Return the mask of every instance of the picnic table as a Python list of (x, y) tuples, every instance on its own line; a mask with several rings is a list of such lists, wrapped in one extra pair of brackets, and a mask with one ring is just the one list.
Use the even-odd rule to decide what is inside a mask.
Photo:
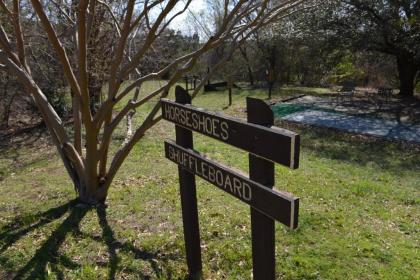
[(351, 102), (354, 95), (356, 92), (356, 88), (353, 86), (343, 86), (342, 88), (338, 90), (337, 98), (337, 102), (341, 101), (345, 101), (346, 97)]

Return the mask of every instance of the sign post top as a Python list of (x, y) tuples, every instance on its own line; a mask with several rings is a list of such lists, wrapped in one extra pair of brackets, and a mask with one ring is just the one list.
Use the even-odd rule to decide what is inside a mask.
[(274, 115), (271, 109), (263, 100), (249, 97), (246, 98), (247, 106), (247, 119), (249, 123), (258, 123), (259, 125), (266, 126), (271, 126), (274, 122)]

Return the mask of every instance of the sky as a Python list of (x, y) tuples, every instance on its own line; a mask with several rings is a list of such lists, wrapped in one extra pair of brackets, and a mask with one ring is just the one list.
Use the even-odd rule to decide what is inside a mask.
[[(192, 24), (188, 24), (188, 14), (191, 13), (198, 14), (201, 10), (205, 8), (205, 4), (204, 0), (192, 0), (187, 11), (176, 18), (175, 18), (173, 22), (171, 23), (170, 28), (180, 31), (184, 34), (189, 35), (193, 35), (189, 33), (195, 33), (191, 29)], [(176, 9), (174, 9), (174, 14), (179, 11), (184, 7), (182, 2), (177, 4)]]

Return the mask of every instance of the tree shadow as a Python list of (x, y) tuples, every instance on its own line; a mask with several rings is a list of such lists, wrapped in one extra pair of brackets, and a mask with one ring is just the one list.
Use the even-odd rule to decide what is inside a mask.
[(38, 277), (42, 278), (46, 278), (47, 274), (46, 268), (49, 263), (53, 264), (53, 269), (57, 273), (57, 277), (63, 279), (64, 277), (63, 273), (59, 271), (55, 268), (54, 264), (60, 263), (67, 268), (72, 269), (80, 267), (81, 266), (63, 255), (60, 255), (59, 250), (66, 238), (68, 234), (78, 229), (81, 221), (88, 211), (88, 208), (84, 208), (72, 207), (68, 216), (51, 234), (45, 242), (37, 250), (32, 258), (21, 268), (19, 270), (14, 277), (14, 279), (34, 279)]
[(1, 228), (0, 235), (0, 254), (2, 253), (15, 243), (21, 238), (32, 231), (62, 217), (68, 210), (76, 204), (75, 199), (69, 202), (60, 206), (52, 208), (46, 211), (35, 214), (29, 214), (15, 217), (10, 223), (5, 226)]
[[(159, 278), (163, 276), (163, 271), (159, 267), (156, 260), (158, 258), (162, 260), (166, 259), (171, 258), (169, 254), (164, 258), (160, 257), (157, 253), (152, 253), (147, 251), (141, 250), (135, 247), (131, 243), (123, 242), (117, 240), (113, 231), (111, 227), (108, 222), (106, 208), (105, 206), (101, 205), (96, 208), (97, 216), (98, 214), (99, 224), (102, 230), (102, 240), (106, 245), (108, 250), (109, 258), (109, 268), (108, 279), (111, 280), (115, 279), (116, 274), (119, 261), (117, 250), (120, 250), (124, 252), (130, 252), (134, 254), (135, 259), (139, 259), (143, 260), (148, 261), (156, 277)], [(149, 275), (142, 275), (140, 272), (141, 279), (149, 279)], [(133, 273), (139, 275), (139, 272), (130, 271)], [(91, 237), (94, 239), (98, 241), (98, 237)]]
[[(165, 263), (180, 257), (174, 254), (162, 253), (158, 250), (155, 252), (150, 252), (137, 248), (131, 243), (118, 240), (115, 236), (114, 232), (107, 219), (106, 206), (88, 207), (80, 207), (76, 200), (74, 200), (60, 206), (52, 208), (44, 212), (19, 216), (14, 219), (8, 224), (0, 229), (0, 255), (15, 244), (26, 235), (50, 223), (63, 217), (68, 213), (68, 215), (61, 224), (56, 227), (53, 231), (37, 250), (30, 260), (18, 269), (9, 266), (9, 271), (18, 271), (8, 273), (6, 279), (43, 279), (48, 278), (48, 274), (53, 272), (57, 279), (65, 279), (66, 277), (63, 271), (60, 270), (60, 266), (66, 269), (75, 270), (82, 268), (82, 264), (77, 263), (63, 254), (59, 251), (69, 234), (81, 238), (87, 238), (106, 245), (108, 253), (108, 262), (101, 265), (108, 268), (108, 279), (115, 279), (119, 268), (120, 257), (118, 256), (118, 252), (130, 253), (137, 259), (147, 261), (154, 272), (153, 278), (171, 277), (171, 271), (164, 271)], [(94, 209), (98, 217), (99, 224), (102, 231), (102, 235), (94, 235), (82, 232), (79, 227), (81, 222), (88, 212)], [(146, 275), (137, 270), (124, 268), (124, 272), (135, 275), (141, 279), (150, 279), (151, 275)], [(0, 257), (0, 265), (6, 264), (9, 260), (5, 257)]]

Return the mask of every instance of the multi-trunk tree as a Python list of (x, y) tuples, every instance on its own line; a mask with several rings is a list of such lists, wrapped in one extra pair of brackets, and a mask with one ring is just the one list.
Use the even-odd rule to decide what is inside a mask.
[[(15, 76), (35, 102), (50, 133), (53, 141), (76, 188), (80, 199), (87, 203), (100, 203), (105, 201), (114, 177), (136, 143), (140, 141), (147, 131), (161, 119), (159, 101), (152, 107), (140, 125), (136, 127), (122, 146), (112, 153), (110, 148), (116, 128), (127, 116), (153, 98), (167, 96), (170, 88), (197, 63), (201, 56), (227, 42), (231, 51), (241, 45), (256, 30), (288, 14), (304, 1), (300, 0), (223, 0), (223, 10), (220, 28), (213, 33), (207, 40), (200, 42), (196, 49), (172, 60), (157, 70), (149, 72), (141, 72), (138, 67), (154, 49), (155, 44), (165, 32), (176, 17), (188, 10), (192, 0), (109, 0), (45, 0), (14, 0), (10, 1), (0, 0), (1, 21), (0, 32), (0, 68)], [(32, 35), (27, 33), (27, 25), (38, 25), (54, 52), (53, 54), (59, 62), (72, 99), (72, 112), (73, 122), (70, 132), (46, 98), (45, 94), (32, 75), (31, 49), (37, 45), (28, 43)], [(139, 91), (144, 82), (165, 77), (169, 77), (159, 88), (140, 96)], [(12, 23), (12, 30), (4, 28), (4, 18)], [(100, 90), (105, 90), (104, 98), (98, 100), (97, 95)], [(199, 89), (205, 82), (205, 77), (193, 95), (197, 94)], [(223, 59), (212, 69), (215, 70), (223, 64)], [(129, 80), (134, 72), (136, 79)], [(242, 21), (245, 17), (252, 20)]]
[(337, 43), (346, 46), (351, 47), (357, 50), (364, 50), (383, 53), (395, 58), (400, 82), (400, 94), (403, 96), (413, 96), (415, 86), (418, 81), (420, 70), (420, 1), (416, 0), (401, 0), (397, 1), (389, 0), (332, 0), (330, 1), (322, 1), (323, 8), (319, 9), (318, 12), (313, 14), (314, 21), (312, 21), (313, 25), (326, 34), (331, 40), (335, 39)]

